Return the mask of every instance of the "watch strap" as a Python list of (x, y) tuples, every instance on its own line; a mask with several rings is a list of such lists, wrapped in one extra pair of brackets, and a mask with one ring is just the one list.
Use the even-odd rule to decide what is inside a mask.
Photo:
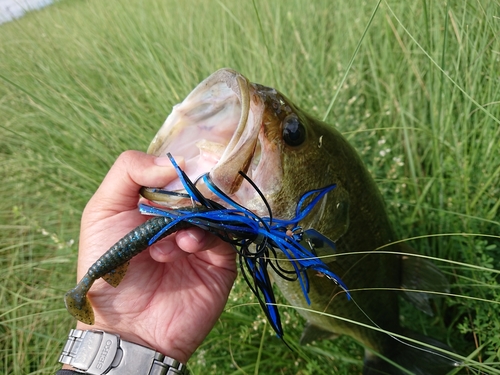
[(72, 329), (58, 362), (70, 365), (78, 372), (94, 375), (111, 374), (109, 375), (119, 374), (124, 375), (133, 374), (156, 375), (184, 375), (189, 373), (185, 365), (150, 348), (123, 340), (117, 335), (102, 331), (87, 331)]

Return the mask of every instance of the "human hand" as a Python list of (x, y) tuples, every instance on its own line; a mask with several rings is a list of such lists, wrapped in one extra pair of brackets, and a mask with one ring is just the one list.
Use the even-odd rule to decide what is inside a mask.
[[(97, 280), (88, 293), (95, 315), (95, 324), (90, 326), (78, 321), (77, 329), (98, 329), (119, 334), (125, 340), (151, 347), (163, 354), (185, 363), (211, 330), (222, 312), (236, 276), (236, 254), (232, 246), (197, 227), (180, 231), (158, 242), (132, 259), (127, 274), (117, 288), (113, 288), (101, 279)], [(178, 177), (168, 158), (159, 158), (136, 151), (125, 151), (117, 160), (84, 210), (81, 225), (78, 265), (78, 281), (82, 278), (92, 264), (117, 241), (131, 230), (148, 219), (138, 212), (139, 191), (142, 186), (161, 187)], [(178, 159), (178, 164), (183, 168), (183, 160)]]

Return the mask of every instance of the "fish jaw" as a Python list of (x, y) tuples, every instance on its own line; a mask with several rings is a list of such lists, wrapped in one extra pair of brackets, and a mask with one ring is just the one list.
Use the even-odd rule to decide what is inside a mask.
[[(230, 69), (220, 69), (204, 80), (180, 103), (176, 105), (152, 141), (147, 152), (156, 156), (164, 156), (168, 153), (185, 158), (184, 171), (191, 180), (197, 182), (197, 188), (208, 198), (217, 200), (199, 178), (208, 173), (213, 183), (228, 196), (259, 214), (268, 214), (264, 204), (253, 187), (241, 176), (240, 171), (252, 179), (266, 196), (276, 189), (280, 180), (281, 162), (278, 151), (268, 145), (262, 127), (265, 105), (252, 84), (242, 74)], [(158, 203), (174, 208), (189, 205), (188, 199), (167, 195), (160, 200), (158, 196), (146, 192), (145, 197)], [(176, 179), (162, 189), (183, 192), (183, 186), (180, 180)], [(271, 151), (275, 153), (263, 158), (261, 153)], [(267, 163), (260, 163), (264, 158)]]

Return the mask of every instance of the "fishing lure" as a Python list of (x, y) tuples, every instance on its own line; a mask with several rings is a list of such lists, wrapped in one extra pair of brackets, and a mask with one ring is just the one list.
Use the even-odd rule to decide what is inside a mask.
[[(267, 318), (278, 337), (283, 338), (283, 329), (267, 267), (270, 266), (279, 276), (291, 281), (298, 279), (307, 302), (309, 305), (308, 288), (308, 278), (306, 270), (311, 269), (319, 272), (332, 280), (344, 289), (348, 299), (350, 296), (347, 287), (314, 253), (315, 246), (330, 247), (333, 251), (335, 247), (333, 242), (314, 229), (303, 230), (298, 224), (311, 212), (314, 207), (327, 193), (335, 188), (335, 184), (307, 192), (299, 200), (294, 218), (289, 220), (273, 219), (271, 208), (257, 186), (243, 172), (239, 172), (258, 193), (265, 204), (269, 213), (269, 217), (261, 217), (234, 201), (219, 189), (212, 181), (208, 173), (200, 178), (214, 195), (228, 205), (225, 207), (203, 196), (195, 185), (176, 163), (172, 156), (168, 155), (187, 193), (185, 197), (191, 198), (195, 204), (201, 205), (207, 211), (179, 210), (162, 209), (142, 204), (139, 208), (142, 214), (162, 216), (172, 219), (172, 224), (184, 221), (210, 231), (225, 241), (232, 244), (239, 256), (239, 264), (246, 282), (258, 300)], [(280, 267), (278, 262), (274, 262), (277, 248), (287, 257), (294, 267), (293, 273)], [(169, 224), (156, 235), (161, 237), (164, 231), (169, 231)], [(171, 194), (171, 192), (155, 189), (166, 194)], [(155, 242), (157, 238), (152, 238), (149, 245)], [(251, 248), (252, 243), (256, 248)]]
[[(156, 193), (179, 196), (192, 199), (193, 207), (174, 209), (160, 208), (143, 204), (139, 205), (140, 213), (154, 216), (121, 239), (90, 267), (87, 273), (75, 288), (65, 294), (66, 309), (76, 318), (88, 324), (93, 324), (93, 311), (86, 295), (95, 280), (101, 277), (113, 286), (117, 286), (125, 274), (128, 262), (131, 258), (168, 235), (185, 228), (196, 226), (209, 231), (232, 245), (239, 255), (240, 268), (247, 284), (257, 298), (267, 318), (278, 337), (283, 338), (283, 330), (268, 270), (269, 266), (282, 278), (292, 281), (298, 279), (306, 300), (310, 305), (308, 294), (309, 287), (306, 270), (311, 269), (319, 272), (332, 280), (345, 290), (348, 299), (350, 296), (347, 287), (314, 253), (316, 246), (335, 248), (335, 244), (320, 233), (313, 229), (303, 230), (298, 223), (307, 216), (318, 202), (330, 191), (336, 188), (335, 184), (307, 192), (298, 202), (294, 219), (287, 220), (274, 219), (267, 201), (256, 185), (244, 173), (239, 172), (253, 187), (261, 197), (269, 213), (269, 217), (261, 217), (234, 201), (219, 189), (212, 181), (208, 173), (200, 178), (214, 195), (228, 206), (227, 207), (204, 196), (175, 161), (172, 156), (168, 155), (187, 193), (172, 192), (159, 189), (148, 189)], [(284, 270), (277, 260), (277, 250), (281, 251), (292, 264), (294, 271)]]

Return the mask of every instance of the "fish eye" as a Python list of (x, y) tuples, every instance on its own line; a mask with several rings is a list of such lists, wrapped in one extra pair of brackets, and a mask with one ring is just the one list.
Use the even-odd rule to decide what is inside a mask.
[(283, 123), (283, 138), (286, 143), (290, 146), (299, 146), (305, 141), (306, 137), (306, 131), (304, 125), (300, 121), (295, 115), (291, 115), (286, 117)]

